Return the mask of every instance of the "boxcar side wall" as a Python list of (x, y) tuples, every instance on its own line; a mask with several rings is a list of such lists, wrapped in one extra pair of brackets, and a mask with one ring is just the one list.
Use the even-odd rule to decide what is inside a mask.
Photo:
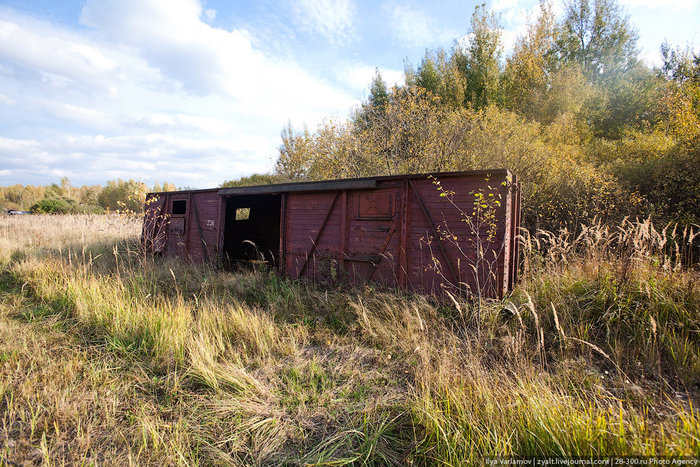
[(408, 227), (407, 257), (408, 279), (408, 288), (420, 293), (443, 295), (445, 291), (465, 295), (480, 293), (490, 297), (502, 296), (508, 287), (504, 268), (510, 252), (509, 232), (510, 226), (510, 184), (506, 175), (498, 176), (455, 177), (439, 179), (419, 179), (409, 180), (407, 221)]
[(482, 293), (488, 296), (501, 296), (511, 288), (511, 266), (515, 204), (514, 197), (515, 189), (508, 173), (495, 176), (453, 176), (438, 180), (421, 177), (406, 177), (379, 181), (373, 190), (350, 190), (301, 193), (288, 193), (284, 208), (282, 242), (285, 274), (292, 278), (305, 278), (321, 282), (348, 280), (355, 284), (367, 281), (377, 282), (387, 286), (407, 288), (416, 292), (443, 295), (445, 290), (459, 294)]
[(205, 191), (176, 192), (149, 194), (147, 198), (142, 241), (144, 247), (150, 247), (153, 252), (172, 257), (178, 257), (195, 262), (206, 262), (218, 257), (219, 221), (220, 198), (215, 190)]
[[(227, 254), (237, 256), (236, 244), (252, 242), (269, 252), (281, 274), (293, 279), (302, 278), (320, 282), (349, 282), (356, 285), (368, 282), (435, 295), (444, 295), (445, 291), (464, 296), (481, 293), (486, 296), (501, 297), (511, 289), (517, 280), (519, 254), (517, 237), (519, 232), (521, 191), (517, 179), (508, 171), (437, 174), (433, 177), (414, 175), (375, 178), (371, 187), (358, 183), (306, 185), (321, 188), (315, 191), (292, 190), (276, 192), (271, 187), (260, 193), (243, 190), (239, 193), (223, 193), (217, 189), (148, 194), (142, 236), (142, 244), (154, 252), (199, 263), (217, 260)], [(248, 218), (238, 219), (238, 210), (248, 208)], [(257, 216), (261, 209), (265, 216)]]

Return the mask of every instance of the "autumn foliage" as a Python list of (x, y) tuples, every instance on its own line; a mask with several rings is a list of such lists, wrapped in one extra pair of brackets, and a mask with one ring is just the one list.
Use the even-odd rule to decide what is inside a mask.
[(612, 222), (633, 215), (696, 223), (700, 210), (700, 58), (691, 51), (661, 46), (662, 67), (651, 68), (638, 59), (637, 36), (627, 17), (614, 0), (568, 2), (563, 19), (554, 16), (551, 4), (544, 1), (510, 54), (504, 60), (498, 17), (479, 6), (473, 16), (469, 43), (457, 42), (451, 50), (428, 51), (418, 67), (405, 66), (405, 84), (388, 88), (377, 71), (367, 99), (346, 120), (328, 119), (312, 131), (284, 127), (275, 175), (294, 180), (322, 179), (420, 172), (480, 169), (506, 167), (516, 172), (524, 183), (524, 220), (527, 228), (574, 228), (593, 219)]

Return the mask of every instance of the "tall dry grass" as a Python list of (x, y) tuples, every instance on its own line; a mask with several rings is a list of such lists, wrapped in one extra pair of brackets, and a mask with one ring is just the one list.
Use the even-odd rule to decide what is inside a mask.
[(683, 263), (683, 249), (695, 242), (695, 230), (656, 229), (651, 223), (626, 221), (618, 227), (588, 226), (575, 239), (565, 232), (524, 235), (524, 277), (518, 289), (503, 302), (484, 302), (478, 313), (470, 302), (438, 303), (428, 298), (366, 288), (362, 290), (318, 289), (308, 284), (284, 280), (264, 270), (228, 272), (140, 254), (138, 246), (138, 221), (100, 216), (0, 218), (0, 462), (89, 463), (119, 465), (242, 465), (447, 464), (479, 463), (493, 455), (700, 455), (700, 417), (696, 411), (700, 374), (698, 310), (700, 291), (699, 273)]

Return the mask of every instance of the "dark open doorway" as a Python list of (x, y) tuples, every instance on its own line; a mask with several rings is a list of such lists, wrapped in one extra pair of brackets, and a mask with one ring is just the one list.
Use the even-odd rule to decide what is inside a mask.
[(226, 211), (223, 248), (224, 258), (232, 263), (246, 263), (263, 260), (274, 267), (278, 265), (280, 232), (281, 195), (234, 195), (226, 198)]

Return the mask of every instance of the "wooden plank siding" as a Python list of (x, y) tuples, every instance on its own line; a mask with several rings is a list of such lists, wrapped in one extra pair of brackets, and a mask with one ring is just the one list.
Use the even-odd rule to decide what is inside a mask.
[[(501, 297), (511, 290), (517, 279), (519, 252), (517, 238), (520, 221), (521, 190), (516, 177), (506, 170), (480, 171), (378, 177), (336, 181), (161, 193), (148, 194), (142, 241), (153, 245), (156, 252), (196, 262), (246, 258), (226, 258), (239, 252), (226, 244), (234, 241), (275, 246), (270, 259), (279, 273), (293, 279), (305, 279), (320, 283), (349, 282), (357, 286), (369, 281), (383, 286), (403, 288), (420, 293), (444, 296), (446, 291), (456, 295), (467, 296), (480, 292), (486, 296)], [(251, 210), (248, 224), (235, 220), (235, 208), (245, 205), (266, 211), (264, 219)], [(488, 225), (475, 226), (473, 213), (484, 202), (494, 217)], [(173, 202), (186, 200), (187, 208), (185, 214), (173, 214)], [(240, 235), (232, 235), (236, 229), (244, 229)], [(155, 242), (159, 230), (162, 240)]]

